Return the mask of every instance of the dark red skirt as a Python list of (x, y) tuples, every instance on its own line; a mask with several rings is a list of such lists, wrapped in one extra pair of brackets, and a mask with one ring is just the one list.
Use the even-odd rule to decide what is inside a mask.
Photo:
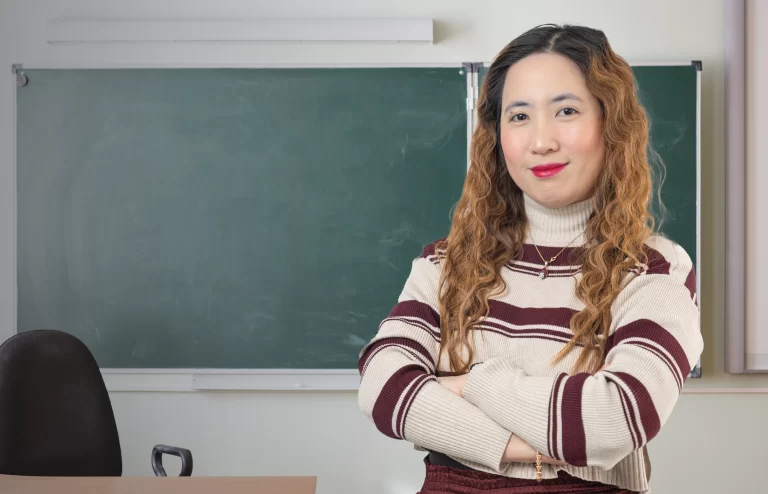
[(562, 471), (558, 472), (558, 479), (545, 479), (540, 482), (534, 480), (510, 478), (478, 471), (454, 468), (449, 466), (433, 465), (425, 457), (426, 473), (425, 483), (418, 494), (538, 494), (542, 493), (605, 494), (637, 494), (632, 491), (621, 489), (615, 486), (594, 482), (587, 481), (570, 475)]

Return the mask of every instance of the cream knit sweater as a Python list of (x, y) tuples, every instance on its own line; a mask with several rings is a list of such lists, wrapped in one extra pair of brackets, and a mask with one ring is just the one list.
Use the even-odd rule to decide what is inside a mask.
[[(544, 466), (543, 478), (554, 478), (560, 468), (575, 476), (645, 493), (649, 492), (643, 445), (655, 437), (672, 412), (684, 383), (703, 350), (695, 288), (695, 275), (690, 257), (680, 246), (663, 237), (653, 236), (647, 243), (649, 262), (626, 274), (625, 285), (612, 308), (612, 322), (605, 367), (594, 375), (570, 373), (581, 348), (553, 367), (552, 359), (572, 337), (568, 320), (584, 306), (574, 294), (581, 270), (569, 260), (582, 242), (580, 236), (593, 209), (589, 200), (560, 209), (547, 209), (525, 197), (525, 205), (531, 233), (521, 260), (510, 262), (502, 271), (507, 291), (491, 300), (489, 315), (474, 332), (474, 362), (484, 362), (469, 373), (462, 399), (437, 383), (435, 376), (447, 371), (448, 358), (441, 358), (441, 369), (435, 369), (440, 341), (437, 289), (442, 260), (431, 244), (414, 263), (399, 300), (360, 356), (359, 406), (384, 435), (414, 443), (417, 448), (441, 452), (474, 469), (511, 477), (535, 479), (535, 466), (525, 463), (502, 463), (502, 456), (511, 434), (517, 435), (537, 450), (568, 463), (563, 467)], [(546, 279), (539, 278), (543, 263), (531, 242), (535, 241), (546, 259), (577, 238), (549, 267)]]

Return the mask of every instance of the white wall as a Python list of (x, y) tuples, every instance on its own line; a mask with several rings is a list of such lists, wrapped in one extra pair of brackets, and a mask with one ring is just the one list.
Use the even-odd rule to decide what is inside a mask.
[[(724, 147), (723, 0), (647, 0), (640, 2), (618, 2), (606, 0), (514, 2), (507, 0), (414, 0), (339, 1), (165, 0), (0, 0), (0, 340), (14, 332), (14, 204), (13, 123), (11, 63), (20, 62), (29, 67), (96, 66), (107, 64), (191, 64), (459, 62), (490, 59), (508, 41), (523, 30), (543, 22), (581, 23), (604, 29), (616, 50), (632, 62), (703, 60), (703, 210), (702, 321), (706, 344), (703, 360), (704, 379), (689, 383), (672, 418), (650, 448), (654, 465), (652, 483), (657, 494), (693, 492), (708, 494), (765, 492), (762, 479), (768, 431), (763, 422), (768, 405), (768, 394), (701, 393), (706, 390), (768, 385), (766, 377), (735, 377), (723, 375), (723, 317)], [(260, 392), (152, 393), (125, 392), (111, 395), (123, 443), (126, 475), (149, 475), (149, 452), (153, 443), (164, 442), (193, 449), (196, 475), (318, 475), (320, 494), (371, 493), (411, 493), (417, 491), (423, 471), (421, 456), (407, 444), (382, 437), (358, 410), (354, 392)], [(289, 43), (283, 44), (47, 46), (42, 39), (45, 19), (64, 15), (148, 17), (191, 16), (245, 17), (274, 16), (428, 16), (436, 19), (436, 42), (433, 46), (385, 44), (376, 45)]]
[(768, 182), (768, 169), (765, 165), (768, 152), (768, 96), (766, 89), (768, 85), (768, 1), (748, 0), (746, 4), (746, 83), (746, 160), (747, 164), (745, 176), (746, 189), (746, 221), (747, 241), (746, 264), (752, 268), (745, 271), (746, 283), (746, 364), (748, 368), (768, 370), (768, 332), (765, 327), (768, 320), (765, 301), (768, 294), (768, 287), (762, 282), (768, 274), (768, 265), (762, 262), (764, 251), (762, 247), (768, 240), (768, 221), (764, 212), (768, 206), (768, 196), (761, 187)]

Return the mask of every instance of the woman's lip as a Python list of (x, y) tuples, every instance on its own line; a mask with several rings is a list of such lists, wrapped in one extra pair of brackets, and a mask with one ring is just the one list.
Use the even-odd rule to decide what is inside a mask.
[(554, 163), (550, 164), (538, 165), (531, 168), (532, 173), (538, 178), (548, 178), (553, 176), (557, 174), (563, 170), (567, 165), (567, 163)]

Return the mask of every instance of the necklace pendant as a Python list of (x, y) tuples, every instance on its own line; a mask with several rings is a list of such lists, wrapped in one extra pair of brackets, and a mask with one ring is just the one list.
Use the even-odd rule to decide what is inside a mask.
[(548, 271), (546, 266), (540, 271), (539, 276), (539, 278), (543, 280), (544, 279), (548, 276)]

